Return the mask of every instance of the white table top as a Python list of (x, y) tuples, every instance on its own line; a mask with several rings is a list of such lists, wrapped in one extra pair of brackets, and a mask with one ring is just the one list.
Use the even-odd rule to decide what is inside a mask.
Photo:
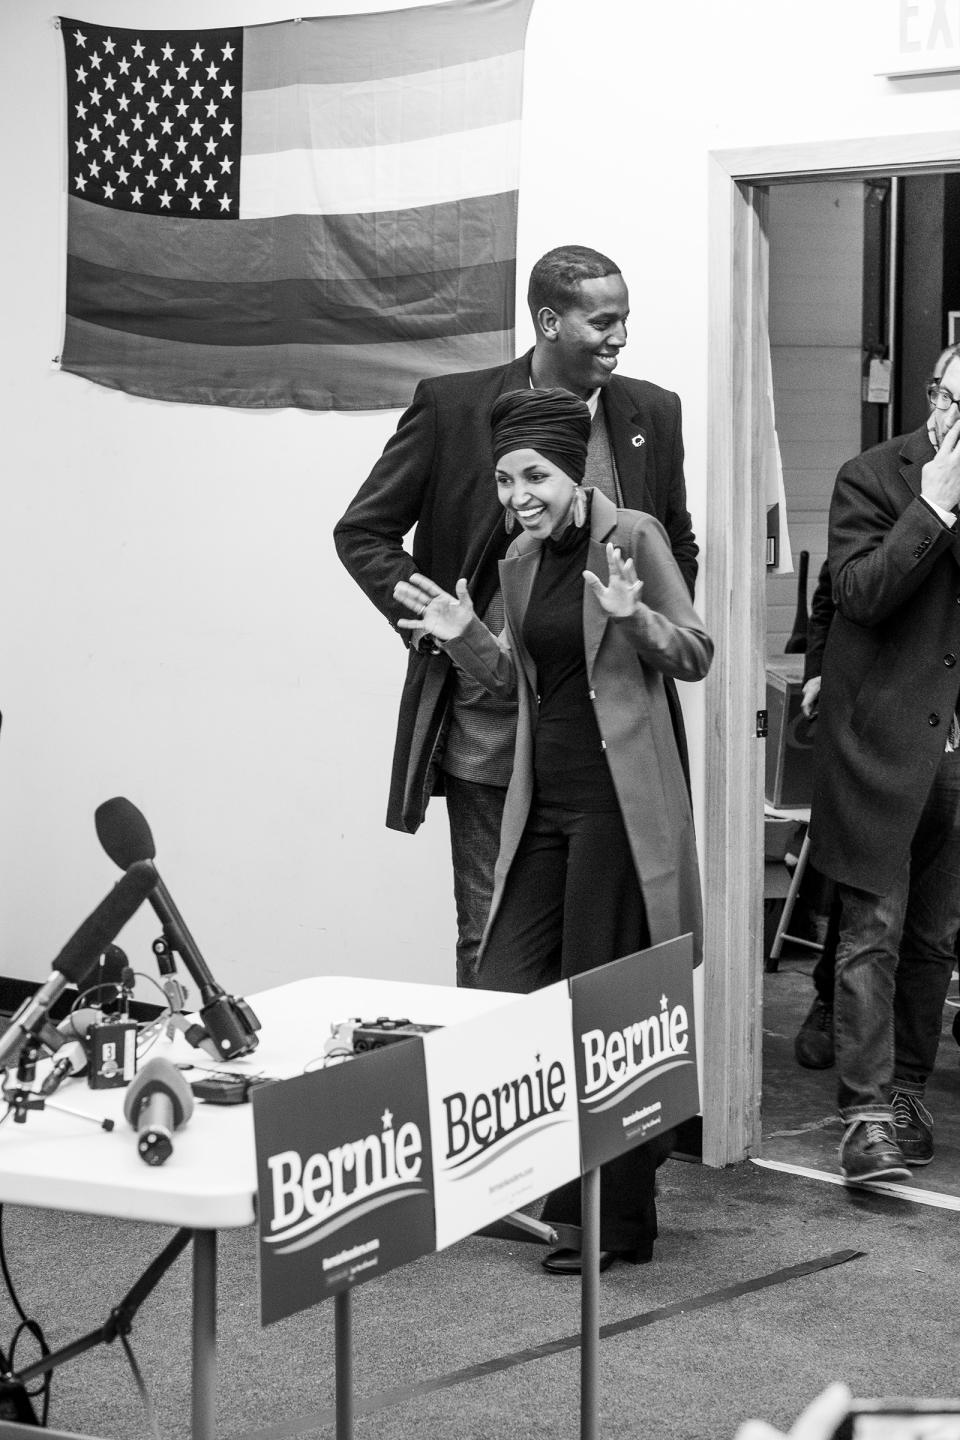
[[(175, 1133), (173, 1153), (162, 1167), (147, 1166), (138, 1155), (134, 1134), (122, 1115), (126, 1089), (93, 1090), (82, 1077), (62, 1083), (50, 1101), (117, 1122), (113, 1132), (103, 1132), (88, 1121), (52, 1110), (30, 1111), (24, 1125), (9, 1118), (0, 1126), (0, 1201), (202, 1229), (241, 1227), (253, 1223), (257, 1180), (252, 1105), (218, 1106), (197, 1102), (189, 1122)], [(218, 1067), (288, 1079), (319, 1059), (333, 1024), (359, 1017), (369, 1021), (384, 1015), (426, 1024), (450, 1024), (515, 1001), (517, 997), (498, 992), (338, 976), (322, 976), (295, 982), (247, 997), (261, 1024), (258, 1048), (250, 1055)], [(166, 1056), (175, 1062), (193, 1060), (202, 1068), (216, 1068), (216, 1062), (191, 1047), (179, 1034), (172, 1043), (163, 1037), (146, 1057)]]

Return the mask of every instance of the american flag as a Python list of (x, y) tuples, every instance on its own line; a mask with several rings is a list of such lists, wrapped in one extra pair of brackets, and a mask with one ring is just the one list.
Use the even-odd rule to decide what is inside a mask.
[(159, 399), (235, 406), (361, 409), (405, 406), (423, 376), (501, 363), (514, 355), (516, 219), (524, 36), (532, 0), (448, 0), (403, 10), (194, 31), (136, 30), (61, 18), (67, 83), (68, 231), (66, 321), (61, 367), (100, 384)]
[(239, 208), (243, 30), (216, 32), (203, 44), (195, 32), (134, 32), (65, 21), (67, 47), (69, 192), (96, 203), (147, 214), (238, 218)]

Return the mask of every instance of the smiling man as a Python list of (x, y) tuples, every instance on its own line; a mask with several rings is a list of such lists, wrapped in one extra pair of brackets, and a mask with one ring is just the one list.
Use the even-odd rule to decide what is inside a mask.
[[(551, 250), (533, 266), (527, 298), (536, 333), (534, 349), (504, 366), (422, 380), (391, 441), (333, 532), (338, 555), (357, 583), (395, 628), (405, 612), (393, 596), (397, 583), (420, 571), (452, 593), (459, 578), (466, 577), (478, 614), (496, 634), (503, 627), (498, 568), (509, 542), (497, 494), (490, 431), (490, 411), (499, 394), (528, 386), (564, 388), (586, 400), (593, 417), (585, 480), (619, 505), (648, 512), (661, 521), (692, 597), (697, 570), (697, 548), (686, 503), (679, 397), (651, 383), (617, 375), (619, 356), (627, 338), (628, 291), (618, 266), (596, 250), (574, 245)], [(513, 706), (486, 693), (416, 632), (397, 629), (411, 651), (400, 709), (386, 824), (413, 834), (422, 822), (431, 793), (445, 794), (450, 829), (458, 926), (457, 979), (462, 986), (473, 983), (476, 954), (489, 909), (504, 801), (513, 761), (515, 715)], [(671, 695), (678, 744), (684, 754), (682, 723), (675, 691)], [(410, 553), (403, 540), (415, 528)]]

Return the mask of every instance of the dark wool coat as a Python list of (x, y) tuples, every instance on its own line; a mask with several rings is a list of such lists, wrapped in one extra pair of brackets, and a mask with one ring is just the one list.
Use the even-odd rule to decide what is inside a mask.
[(922, 467), (935, 454), (925, 428), (880, 444), (841, 467), (831, 504), (828, 558), (836, 608), (824, 651), (810, 831), (812, 862), (831, 879), (877, 894), (887, 893), (903, 865), (944, 750), (960, 687), (960, 539), (920, 497)]
[[(692, 604), (662, 526), (651, 516), (617, 508), (599, 492), (593, 490), (586, 566), (606, 584), (609, 577), (605, 545), (608, 540), (634, 561), (646, 610), (629, 619), (614, 619), (605, 612), (590, 587), (584, 584), (583, 625), (587, 674), (599, 729), (644, 898), (652, 945), (691, 931), (697, 964), (702, 946), (700, 881), (690, 803), (663, 685), (665, 676), (688, 681), (701, 679), (708, 671), (714, 649)], [(520, 637), (543, 545), (528, 533), (516, 539), (500, 569), (506, 624), (499, 640), (477, 619), (463, 636), (445, 647), (456, 665), (493, 692), (518, 698), (518, 723), (513, 772), (506, 799), (491, 910), (483, 941), (489, 935), (531, 806), (534, 783), (534, 729), (537, 687), (535, 666)]]
[[(422, 380), (392, 439), (333, 532), (338, 555), (361, 588), (393, 625), (407, 613), (392, 599), (395, 584), (418, 570), (452, 593), (458, 578), (467, 577), (477, 610), (483, 612), (497, 586), (497, 564), (508, 546), (495, 484), (489, 418), (494, 401), (503, 392), (529, 386), (531, 352), (507, 365)], [(654, 514), (663, 524), (691, 595), (697, 572), (697, 548), (686, 503), (679, 397), (653, 384), (614, 375), (600, 394), (625, 505)], [(421, 825), (435, 781), (443, 722), (449, 700), (451, 671), (448, 657), (424, 654), (411, 647), (399, 716), (387, 817), (388, 827), (413, 832)], [(410, 554), (403, 547), (404, 537), (416, 526)]]

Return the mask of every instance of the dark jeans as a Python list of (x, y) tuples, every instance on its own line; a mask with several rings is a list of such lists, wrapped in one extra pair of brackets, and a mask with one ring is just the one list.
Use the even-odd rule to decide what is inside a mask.
[(444, 786), (450, 834), (458, 931), (456, 951), (457, 961), (457, 986), (468, 988), (476, 986), (477, 953), (488, 916), (493, 888), (494, 871), (500, 843), (500, 828), (507, 788), (476, 783), (444, 774)]
[(845, 1121), (870, 1117), (890, 1118), (890, 1090), (897, 1089), (921, 1095), (935, 1062), (960, 925), (960, 754), (943, 757), (912, 843), (909, 859), (890, 891), (879, 896), (845, 885), (838, 885), (842, 914), (835, 975), (834, 1029), (838, 1072), (838, 1102)]

